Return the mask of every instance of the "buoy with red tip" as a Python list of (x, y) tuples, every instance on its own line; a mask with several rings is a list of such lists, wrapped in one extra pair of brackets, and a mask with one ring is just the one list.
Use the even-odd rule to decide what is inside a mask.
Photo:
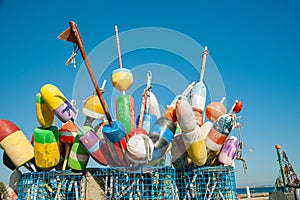
[(114, 163), (112, 159), (106, 143), (103, 136), (102, 130), (103, 126), (108, 122), (104, 121), (95, 128), (95, 130), (91, 128), (92, 129), (86, 129), (86, 134), (83, 135), (79, 140), (82, 145), (89, 153), (96, 162), (102, 165), (106, 166), (112, 164), (110, 163)]
[(31, 161), (34, 157), (34, 151), (33, 147), (22, 131), (21, 131), (19, 127), (10, 121), (6, 120), (0, 120), (0, 146), (5, 152), (14, 165), (18, 168), (20, 167), (26, 163)]
[(114, 163), (110, 163), (110, 166), (126, 166), (128, 163), (126, 156), (126, 152), (127, 146), (125, 136), (126, 138), (126, 133), (125, 129), (123, 125), (120, 121), (113, 121), (115, 122), (111, 126), (107, 124), (102, 128), (102, 131), (109, 151), (111, 156), (114, 161)]

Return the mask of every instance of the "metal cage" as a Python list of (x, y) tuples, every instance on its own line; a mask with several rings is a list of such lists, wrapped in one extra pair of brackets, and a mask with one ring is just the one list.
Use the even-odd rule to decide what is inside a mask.
[(117, 168), (111, 168), (89, 169), (87, 172), (87, 200), (94, 196), (103, 197), (103, 199), (176, 199), (176, 180), (175, 182), (176, 175), (175, 169), (171, 167), (166, 167), (160, 168), (154, 167), (132, 168), (121, 167)]
[(67, 171), (55, 171), (35, 172), (23, 174), (21, 177), (18, 188), (18, 199), (29, 199), (33, 200), (44, 199), (76, 199), (80, 200), (85, 199), (85, 190), (86, 180), (82, 173), (74, 173), (70, 171), (66, 170)]
[(123, 167), (118, 167), (116, 168), (102, 168), (88, 169), (81, 173), (74, 173), (68, 170), (64, 171), (35, 172), (23, 174), (20, 180), (18, 189), (19, 199), (73, 199), (79, 200), (88, 199), (86, 200), (99, 199), (176, 199), (176, 172), (174, 168), (170, 167), (164, 167), (160, 168), (156, 167), (145, 167), (141, 168)]
[(226, 166), (216, 166), (210, 167), (204, 166), (206, 167), (192, 168), (185, 168), (176, 170), (176, 183), (178, 190), (178, 195), (179, 199), (214, 199), (237, 200), (236, 191), (236, 184), (235, 179), (234, 168), (230, 166), (224, 167)]

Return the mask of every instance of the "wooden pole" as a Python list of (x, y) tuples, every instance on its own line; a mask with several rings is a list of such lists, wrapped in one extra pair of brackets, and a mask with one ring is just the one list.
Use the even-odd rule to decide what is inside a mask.
[(73, 33), (75, 37), (75, 39), (81, 53), (83, 59), (88, 71), (93, 84), (96, 90), (96, 92), (98, 96), (103, 108), (108, 121), (111, 126), (112, 124), (112, 119), (109, 112), (108, 111), (108, 107), (104, 99), (101, 91), (96, 80), (95, 76), (89, 61), (85, 50), (83, 44), (79, 31), (76, 24), (74, 22), (70, 21), (69, 24)]

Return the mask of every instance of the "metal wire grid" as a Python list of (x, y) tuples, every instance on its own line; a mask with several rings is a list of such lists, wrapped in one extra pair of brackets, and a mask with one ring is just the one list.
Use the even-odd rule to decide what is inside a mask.
[(46, 199), (58, 199), (56, 200), (65, 199), (72, 199), (81, 200), (85, 199), (85, 177), (80, 173), (74, 173), (70, 171), (50, 171), (45, 172), (35, 172), (23, 174), (21, 177), (18, 188), (18, 199), (26, 200), (31, 199), (31, 200)]
[(27, 173), (22, 175), (19, 185), (19, 199), (72, 199), (76, 200), (91, 199), (203, 199), (207, 200), (216, 199), (237, 200), (234, 170), (234, 167), (215, 166), (213, 167), (208, 167), (175, 169), (171, 167), (165, 167), (161, 168), (153, 167), (134, 168), (130, 167), (108, 168), (102, 168), (88, 169), (83, 173), (74, 173), (70, 171), (61, 171), (39, 172)]
[[(133, 168), (119, 167), (121, 168), (111, 168), (89, 169), (87, 175), (87, 196), (91, 195), (88, 193), (99, 196), (103, 196), (103, 199), (176, 199), (175, 169), (171, 167), (167, 167), (159, 168), (155, 167)], [(91, 190), (95, 188), (99, 193)], [(99, 185), (95, 187), (95, 183)]]
[(181, 169), (176, 169), (176, 183), (178, 190), (178, 195), (179, 199), (190, 199), (209, 200), (213, 199), (222, 200), (237, 200), (236, 191), (236, 185), (234, 172), (234, 168), (230, 166), (226, 167), (222, 166), (215, 166), (213, 167), (187, 168)]

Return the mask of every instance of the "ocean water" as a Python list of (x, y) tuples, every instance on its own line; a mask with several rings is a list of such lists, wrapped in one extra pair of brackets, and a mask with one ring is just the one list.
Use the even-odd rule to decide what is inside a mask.
[[(250, 193), (265, 193), (274, 192), (275, 187), (249, 187), (250, 191)], [(237, 193), (240, 194), (247, 194), (246, 189), (247, 188), (237, 188)]]

